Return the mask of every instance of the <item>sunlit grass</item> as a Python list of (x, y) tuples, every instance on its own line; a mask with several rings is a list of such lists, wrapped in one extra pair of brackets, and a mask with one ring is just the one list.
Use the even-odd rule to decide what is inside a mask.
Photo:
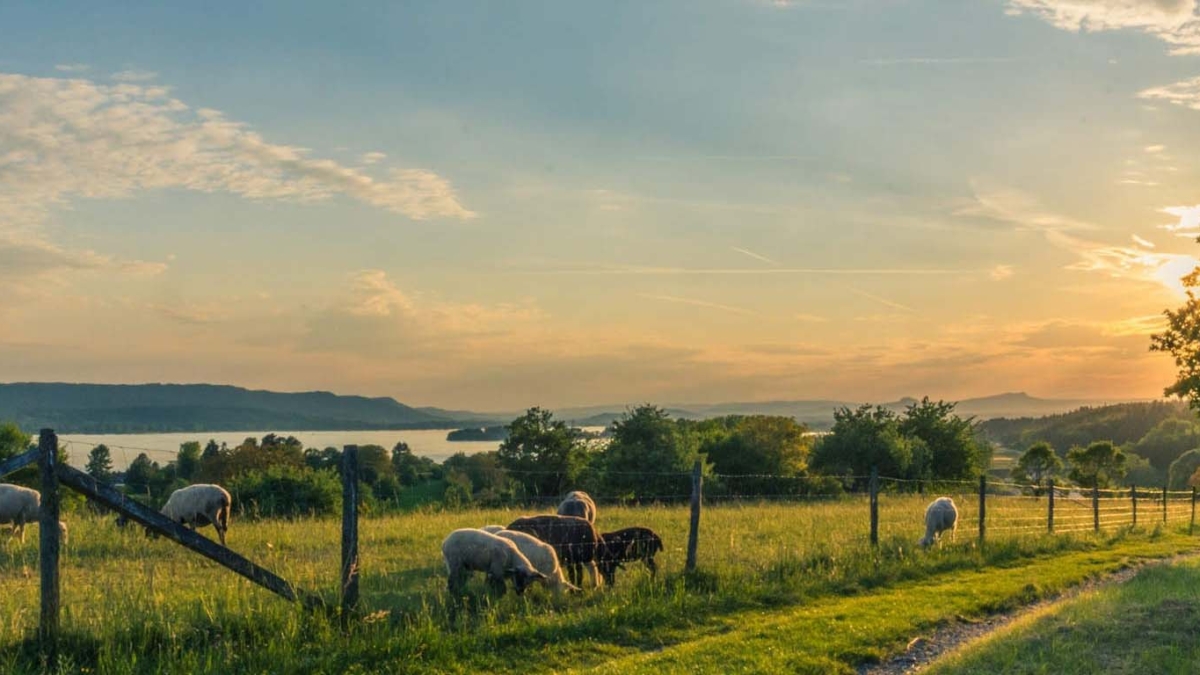
[[(164, 539), (146, 540), (139, 528), (117, 529), (108, 518), (74, 517), (62, 565), (62, 626), (67, 637), (63, 652), (68, 672), (85, 667), (101, 672), (342, 672), (355, 667), (367, 672), (417, 669), (432, 672), (559, 670), (692, 641), (727, 629), (747, 615), (886, 588), (962, 570), (977, 570), (1081, 550), (1117, 552), (1124, 539), (1090, 535), (1045, 535), (1043, 522), (1019, 531), (996, 531), (981, 549), (977, 537), (978, 506), (962, 495), (959, 536), (928, 551), (915, 550), (927, 496), (886, 494), (881, 497), (880, 546), (870, 547), (868, 509), (864, 498), (798, 503), (740, 503), (706, 506), (702, 514), (698, 574), (683, 575), (689, 512), (685, 506), (601, 507), (600, 529), (642, 525), (659, 531), (666, 545), (657, 582), (639, 565), (619, 574), (616, 588), (557, 599), (540, 587), (523, 597), (489, 597), (480, 578), (472, 581), (466, 606), (448, 601), (439, 543), (454, 528), (507, 523), (523, 513), (513, 510), (414, 513), (361, 520), (361, 613), (365, 618), (343, 636), (334, 617), (302, 610)], [(340, 549), (339, 519), (232, 522), (229, 541), (232, 548), (336, 606)], [(0, 672), (39, 672), (35, 646), (30, 641), (38, 622), (37, 536), (11, 543), (0, 549)], [(999, 529), (1000, 516), (1038, 518), (1045, 501), (1028, 498), (989, 502), (989, 528)], [(1189, 540), (1182, 538), (1167, 547), (1184, 547)]]
[(1011, 674), (1056, 673), (1067, 675), (1114, 673), (1191, 675), (1197, 671), (1200, 655), (1196, 632), (1200, 614), (1200, 563), (1193, 561), (1144, 571), (1127, 584), (1091, 592), (1062, 605), (1037, 613), (987, 640), (950, 657), (928, 672), (945, 675), (985, 672)]

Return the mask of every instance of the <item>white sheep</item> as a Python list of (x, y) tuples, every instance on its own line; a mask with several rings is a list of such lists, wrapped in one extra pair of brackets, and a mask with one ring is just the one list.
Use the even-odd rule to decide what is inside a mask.
[(495, 535), (513, 542), (521, 553), (529, 560), (533, 567), (545, 576), (547, 586), (555, 592), (560, 593), (564, 591), (577, 592), (581, 590), (567, 581), (564, 576), (555, 549), (533, 536), (523, 532), (501, 529)]
[(928, 504), (925, 514), (926, 534), (918, 542), (920, 546), (925, 547), (932, 545), (942, 532), (950, 531), (952, 539), (956, 531), (958, 512), (953, 500), (948, 497), (941, 497)]
[(217, 531), (221, 544), (225, 547), (231, 504), (230, 494), (221, 486), (212, 484), (196, 484), (173, 491), (160, 513), (173, 522), (189, 526), (194, 530), (199, 526), (212, 524)]
[(465, 528), (452, 531), (442, 543), (442, 552), (448, 575), (448, 590), (455, 595), (461, 594), (468, 573), (474, 571), (485, 572), (490, 586), (502, 595), (506, 589), (505, 576), (513, 576), (515, 592), (520, 595), (528, 585), (534, 581), (547, 579), (529, 561), (512, 541), (478, 529)]
[(506, 529), (501, 525), (492, 524), (490, 525), (486, 525), (480, 528), (479, 529), (492, 534), (496, 534)]
[[(24, 542), (24, 528), (27, 523), (39, 521), (41, 511), (40, 506), (40, 492), (26, 487), (9, 484), (0, 484), (0, 524), (13, 524), (12, 537), (19, 537), (22, 543)], [(67, 525), (59, 520), (59, 527), (63, 544), (67, 543), (68, 533)]]

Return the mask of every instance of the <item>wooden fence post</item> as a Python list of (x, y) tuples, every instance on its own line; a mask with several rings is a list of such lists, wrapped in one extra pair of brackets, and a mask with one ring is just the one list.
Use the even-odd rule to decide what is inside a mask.
[(1053, 534), (1054, 530), (1054, 516), (1055, 488), (1053, 478), (1049, 482), (1048, 505), (1048, 510), (1047, 523), (1048, 533)]
[(343, 450), (342, 465), (343, 497), (341, 591), (341, 619), (343, 627), (347, 626), (350, 618), (358, 603), (359, 586), (358, 531), (358, 462), (356, 445), (346, 445)]
[(1168, 522), (1168, 488), (1165, 484), (1162, 491), (1162, 516), (1164, 524)]
[(48, 671), (56, 668), (60, 591), (59, 564), (60, 542), (60, 502), (56, 467), (58, 440), (53, 429), (42, 429), (39, 435), (38, 456), (41, 490), (41, 506), (39, 521), (41, 610), (40, 615), (39, 636)]
[(1138, 512), (1137, 507), (1138, 503), (1137, 494), (1137, 486), (1132, 484), (1131, 489), (1132, 515), (1132, 526), (1137, 527), (1137, 518)]
[(1098, 482), (1093, 486), (1092, 497), (1094, 524), (1094, 531), (1099, 533), (1100, 529), (1099, 493)]
[(878, 545), (879, 512), (878, 507), (879, 485), (878, 467), (872, 467), (869, 486), (870, 531), (870, 543), (873, 547)]
[(701, 504), (702, 480), (702, 462), (698, 459), (694, 465), (692, 477), (691, 511), (686, 566), (686, 572), (693, 572), (696, 567)]
[(1191, 516), (1189, 528), (1189, 535), (1193, 534), (1194, 530), (1196, 511), (1197, 488), (1193, 486), (1191, 490)]
[(979, 540), (981, 545), (984, 543), (986, 530), (986, 501), (987, 479), (986, 474), (981, 474), (979, 484), (979, 522), (978, 526)]

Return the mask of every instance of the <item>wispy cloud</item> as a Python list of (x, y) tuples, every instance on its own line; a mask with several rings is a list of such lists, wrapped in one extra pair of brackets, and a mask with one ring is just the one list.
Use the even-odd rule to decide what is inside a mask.
[(364, 164), (370, 165), (379, 163), (387, 157), (386, 153), (378, 152), (368, 152), (361, 155), (360, 161)]
[(1015, 57), (895, 57), (891, 58), (880, 58), (862, 59), (859, 63), (879, 67), (917, 65), (960, 65), (1006, 63), (1016, 61)]
[(620, 275), (643, 276), (728, 276), (782, 275), (879, 276), (930, 276), (976, 274), (979, 270), (940, 268), (804, 268), (799, 267), (751, 268), (695, 268), (625, 265), (605, 263), (587, 263), (557, 267), (549, 266), (542, 269), (512, 269), (511, 273), (543, 275)]
[[(977, 204), (957, 210), (958, 215), (987, 217), (1010, 223), (1017, 229), (1041, 231), (1049, 244), (1073, 254), (1078, 260), (1065, 266), (1068, 270), (1098, 272), (1114, 278), (1156, 283), (1180, 295), (1183, 291), (1179, 279), (1200, 263), (1195, 257), (1189, 255), (1155, 252), (1135, 238), (1135, 246), (1110, 245), (1083, 238), (1080, 233), (1097, 231), (1097, 226), (1048, 211), (1025, 193), (1009, 189), (996, 189), (976, 194)], [(1170, 207), (1162, 211), (1181, 217), (1179, 224), (1163, 226), (1171, 231), (1200, 226), (1200, 207)]]
[(1194, 233), (1200, 232), (1200, 204), (1192, 206), (1177, 206), (1167, 207), (1160, 210), (1164, 213), (1174, 216), (1178, 219), (1175, 223), (1162, 225), (1159, 227), (1169, 231), (1182, 233), (1186, 236), (1193, 236)]
[(151, 71), (131, 69), (117, 72), (112, 74), (111, 79), (118, 82), (130, 83), (147, 82), (157, 79), (159, 73)]
[(1134, 243), (1145, 248), (1150, 249), (1155, 248), (1155, 245), (1151, 242), (1135, 234), (1131, 235), (1131, 237)]
[(829, 321), (827, 318), (817, 315), (805, 313), (793, 314), (793, 318), (798, 321), (813, 323), (825, 323)]
[(736, 247), (729, 247), (734, 251), (763, 262), (773, 265), (777, 265), (777, 262), (767, 257), (744, 248)]
[(54, 66), (56, 71), (69, 73), (80, 73), (89, 71), (92, 67), (88, 64), (76, 63), (69, 64), (58, 64)]
[(1150, 153), (1155, 154), (1163, 152), (1165, 149), (1165, 145), (1159, 144), (1151, 145), (1142, 148), (1146, 153)]
[(1025, 193), (1006, 187), (990, 186), (979, 180), (972, 180), (971, 185), (974, 192), (974, 200), (969, 204), (961, 207), (954, 211), (954, 215), (984, 218), (1010, 224), (1020, 230), (1059, 231), (1087, 231), (1097, 229), (1095, 225), (1046, 210), (1035, 200)]
[(859, 295), (891, 308), (901, 310), (907, 312), (916, 312), (913, 308), (868, 292), (854, 287), (849, 287), (849, 290)]
[(1061, 29), (1074, 32), (1095, 32), (1127, 29), (1142, 31), (1171, 45), (1171, 54), (1189, 54), (1200, 53), (1200, 16), (1196, 16), (1196, 0), (1009, 0), (1009, 14), (1029, 13)]
[(422, 169), (392, 169), (384, 179), (330, 160), (311, 157), (305, 148), (270, 143), (260, 134), (212, 109), (195, 109), (172, 96), (167, 88), (126, 83), (107, 85), (79, 79), (38, 78), (0, 73), (0, 224), (12, 227), (37, 227), (50, 213), (73, 197), (124, 198), (142, 190), (180, 188), (203, 192), (227, 192), (248, 198), (321, 202), (341, 194), (414, 219), (439, 218), (471, 218), (474, 214), (462, 206), (447, 179)]
[(1000, 264), (992, 268), (988, 276), (994, 281), (1001, 281), (1012, 277), (1014, 273), (1014, 268), (1012, 265)]
[(757, 316), (758, 313), (748, 309), (717, 303), (696, 299), (668, 295), (639, 293), (638, 297), (652, 300), (686, 305), (718, 310), (725, 312), (743, 315), (750, 315)]
[(1200, 77), (1195, 77), (1171, 84), (1144, 89), (1137, 94), (1138, 98), (1149, 100), (1158, 100), (1195, 110), (1200, 110)]

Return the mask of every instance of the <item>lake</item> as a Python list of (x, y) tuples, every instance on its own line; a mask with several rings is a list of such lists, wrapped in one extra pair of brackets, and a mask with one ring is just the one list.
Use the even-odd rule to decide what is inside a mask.
[[(342, 447), (349, 444), (382, 446), (390, 451), (398, 441), (405, 441), (416, 455), (428, 457), (440, 463), (457, 452), (471, 454), (498, 449), (499, 441), (468, 441), (454, 442), (445, 440), (450, 429), (418, 430), (312, 431), (273, 431), (195, 432), (140, 434), (64, 434), (59, 436), (60, 443), (69, 451), (71, 465), (82, 469), (86, 464), (90, 450), (96, 445), (105, 444), (110, 448), (114, 470), (124, 470), (140, 453), (145, 452), (151, 459), (164, 465), (176, 458), (180, 445), (189, 441), (199, 441), (203, 447), (209, 439), (235, 447), (249, 437), (261, 438), (271, 432), (281, 437), (294, 436), (302, 442), (305, 448)], [(589, 429), (602, 430), (601, 426)]]

